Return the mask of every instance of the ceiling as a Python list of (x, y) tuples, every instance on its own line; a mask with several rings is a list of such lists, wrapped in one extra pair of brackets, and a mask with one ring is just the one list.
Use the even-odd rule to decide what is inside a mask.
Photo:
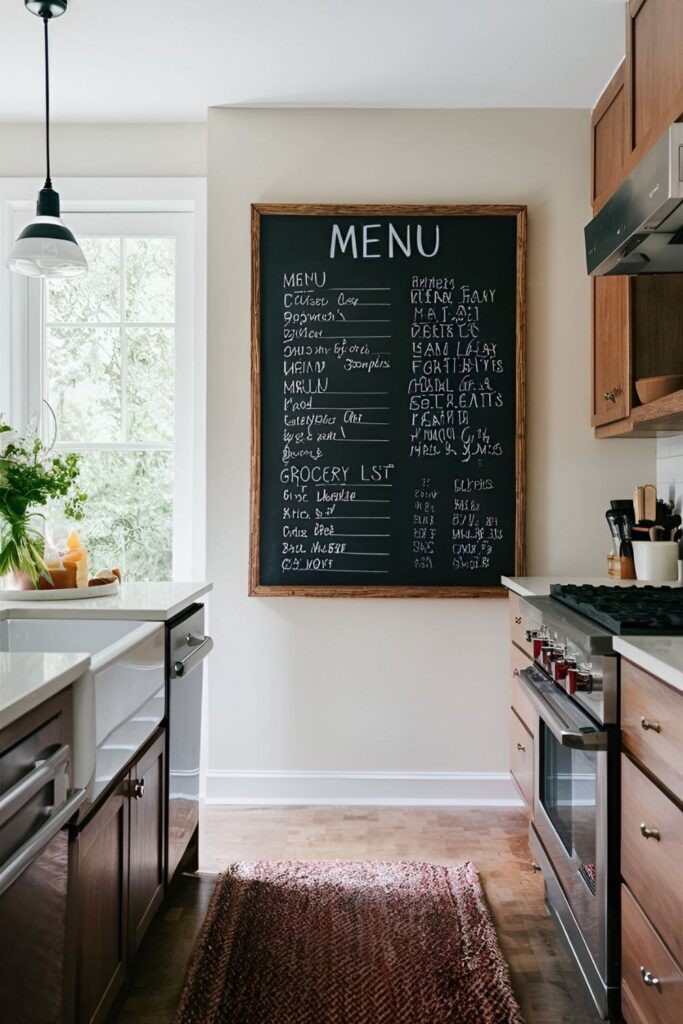
[[(50, 28), (54, 119), (64, 121), (204, 121), (209, 105), (403, 107), (591, 107), (624, 53), (625, 0), (69, 0), (69, 11)], [(42, 117), (41, 23), (26, 11), (22, 0), (0, 0), (0, 121), (36, 121)]]

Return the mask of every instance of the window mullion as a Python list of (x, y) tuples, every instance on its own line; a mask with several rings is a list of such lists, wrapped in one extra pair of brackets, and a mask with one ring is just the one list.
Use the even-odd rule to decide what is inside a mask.
[(119, 329), (120, 335), (121, 385), (121, 438), (125, 444), (128, 439), (127, 389), (128, 363), (128, 354), (127, 337), (125, 327), (127, 298), (126, 291), (126, 257), (127, 253), (125, 237), (121, 237), (120, 244), (120, 325)]

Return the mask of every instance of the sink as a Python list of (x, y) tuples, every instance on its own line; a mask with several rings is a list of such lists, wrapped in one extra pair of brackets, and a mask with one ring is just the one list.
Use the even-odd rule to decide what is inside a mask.
[(0, 652), (64, 652), (90, 654), (91, 668), (74, 684), (73, 787), (88, 789), (90, 800), (95, 800), (108, 783), (152, 734), (165, 715), (165, 630), (163, 624), (120, 620), (95, 620), (39, 618), (0, 620)]

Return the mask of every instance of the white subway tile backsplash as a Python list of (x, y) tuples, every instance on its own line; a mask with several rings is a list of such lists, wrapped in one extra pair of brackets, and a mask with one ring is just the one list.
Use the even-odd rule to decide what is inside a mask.
[(668, 437), (661, 437), (657, 439), (656, 453), (657, 459), (656, 474), (658, 497), (666, 501), (673, 500), (676, 506), (676, 510), (680, 513), (683, 506), (683, 433)]

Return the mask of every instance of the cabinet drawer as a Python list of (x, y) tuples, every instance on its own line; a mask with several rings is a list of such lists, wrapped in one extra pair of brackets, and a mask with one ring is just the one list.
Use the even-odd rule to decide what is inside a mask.
[(522, 614), (520, 596), (510, 591), (509, 596), (509, 604), (511, 635), (511, 641), (531, 658), (533, 652), (532, 643), (526, 640), (526, 630), (534, 628), (534, 624), (531, 622)]
[(530, 812), (533, 806), (534, 758), (534, 739), (513, 710), (510, 715), (510, 770), (521, 792), (523, 798)]
[(519, 673), (532, 664), (531, 659), (516, 647), (511, 644), (511, 695), (510, 700), (512, 708), (533, 736), (535, 729), (535, 714), (531, 704), (521, 688), (519, 681)]
[(623, 745), (658, 779), (683, 802), (683, 696), (630, 662), (623, 660), (621, 674), (621, 694), (622, 700), (621, 725)]
[[(622, 876), (640, 905), (676, 958), (683, 963), (683, 931), (680, 926), (683, 909), (683, 812), (626, 757), (622, 755)], [(656, 830), (655, 834), (648, 837), (647, 831)]]
[[(683, 974), (664, 946), (626, 886), (622, 886), (621, 906), (622, 910), (622, 1012), (627, 1024), (679, 1024), (683, 1017)], [(650, 973), (645, 977), (658, 980), (658, 984), (646, 984), (643, 975), (644, 971)]]

